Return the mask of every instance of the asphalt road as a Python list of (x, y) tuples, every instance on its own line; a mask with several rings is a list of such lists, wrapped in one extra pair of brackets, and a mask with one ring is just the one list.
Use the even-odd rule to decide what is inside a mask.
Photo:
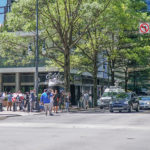
[(136, 113), (113, 113), (113, 114), (106, 112), (104, 113), (100, 112), (95, 113), (60, 113), (56, 115), (52, 116), (45, 117), (44, 114), (36, 115), (31, 115), (18, 117), (14, 117), (8, 118), (4, 120), (0, 120), (0, 150), (97, 150), (150, 150), (150, 113), (142, 113), (144, 112)]

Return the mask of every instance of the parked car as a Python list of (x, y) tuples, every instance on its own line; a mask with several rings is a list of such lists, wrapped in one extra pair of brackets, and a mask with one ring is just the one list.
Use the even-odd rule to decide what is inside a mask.
[(140, 96), (138, 97), (139, 101), (140, 109), (150, 109), (150, 96)]
[(109, 104), (112, 99), (114, 99), (117, 94), (121, 92), (125, 92), (124, 89), (120, 88), (122, 87), (111, 86), (110, 88), (106, 88), (102, 96), (97, 100), (97, 104), (100, 108), (100, 109), (108, 107), (109, 109)]
[(133, 112), (131, 111), (136, 110), (138, 113), (139, 109), (139, 103), (138, 98), (137, 98), (135, 93), (129, 92), (131, 93), (128, 93), (122, 92), (118, 94), (117, 93), (116, 98), (112, 99), (110, 102), (109, 108), (110, 112), (118, 111), (121, 112), (124, 110), (127, 110), (129, 112)]

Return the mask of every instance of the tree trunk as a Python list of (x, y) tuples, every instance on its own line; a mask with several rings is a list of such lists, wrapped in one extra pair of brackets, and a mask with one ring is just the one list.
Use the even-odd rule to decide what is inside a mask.
[(111, 62), (110, 68), (111, 66), (110, 70), (111, 68), (111, 85), (114, 86), (115, 84), (115, 74), (114, 70), (115, 66), (114, 64), (115, 64), (113, 60)]
[(66, 93), (70, 92), (70, 57), (69, 48), (66, 48), (64, 54), (64, 88)]
[(93, 106), (96, 106), (97, 104), (97, 74), (98, 70), (97, 63), (97, 53), (95, 53), (94, 67), (93, 78)]
[(114, 71), (111, 71), (111, 84), (113, 87), (115, 82), (114, 75)]
[(134, 92), (136, 92), (136, 74), (134, 69)]
[(93, 91), (93, 106), (96, 106), (97, 104), (97, 75), (98, 74), (94, 75), (94, 81), (93, 79), (94, 84)]
[(128, 87), (128, 69), (126, 67), (125, 74), (125, 90), (127, 93)]

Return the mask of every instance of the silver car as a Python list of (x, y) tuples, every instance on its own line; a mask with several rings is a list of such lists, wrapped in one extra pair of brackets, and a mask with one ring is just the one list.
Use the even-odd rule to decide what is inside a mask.
[(150, 96), (139, 96), (139, 97), (138, 100), (139, 98), (140, 109), (150, 109)]

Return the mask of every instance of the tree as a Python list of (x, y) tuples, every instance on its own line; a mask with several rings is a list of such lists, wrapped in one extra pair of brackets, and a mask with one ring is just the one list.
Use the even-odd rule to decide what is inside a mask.
[(123, 71), (125, 75), (125, 88), (127, 91), (128, 73), (128, 67), (129, 69), (131, 59), (135, 60), (133, 51), (134, 47), (137, 47), (138, 43), (142, 43), (141, 42), (137, 37), (138, 37), (138, 26), (141, 19), (142, 17), (145, 21), (147, 15), (144, 13), (140, 11), (146, 6), (144, 2), (140, 0), (138, 1), (126, 0), (124, 1), (118, 1), (118, 3), (114, 3), (112, 8), (108, 14), (108, 18), (112, 18), (108, 21), (107, 26), (108, 30), (109, 28), (108, 35), (108, 39), (106, 42), (106, 49), (109, 65), (111, 75), (111, 79), (112, 85), (114, 85), (115, 79), (115, 71), (119, 69)]
[[(95, 10), (92, 10), (91, 14), (97, 12), (99, 13), (95, 15), (97, 15), (103, 12), (109, 4), (111, 0), (99, 1), (102, 3), (101, 8), (98, 12), (95, 4), (96, 0), (94, 1), (90, 1), (76, 0), (78, 1), (70, 0), (58, 0), (54, 1), (50, 0), (39, 0), (39, 17), (40, 25), (39, 29), (41, 30), (41, 39), (45, 39), (47, 44), (47, 52), (46, 57), (52, 59), (59, 67), (63, 68), (64, 74), (64, 83), (65, 91), (68, 92), (70, 91), (70, 57), (71, 49), (81, 40), (82, 36), (86, 34), (86, 31), (89, 27), (93, 20), (92, 16), (86, 16), (90, 14), (89, 9), (88, 11), (89, 6), (95, 6)], [(7, 25), (9, 30), (14, 31), (28, 31), (32, 32), (35, 31), (35, 0), (22, 0), (12, 5), (12, 11), (7, 17)], [(84, 24), (83, 20), (86, 20), (86, 24)]]
[(91, 28), (87, 30), (87, 34), (84, 36), (83, 37), (81, 43), (80, 42), (78, 46), (77, 44), (77, 48), (73, 57), (73, 60), (72, 65), (80, 72), (87, 72), (91, 74), (93, 79), (93, 106), (96, 106), (97, 104), (97, 90), (98, 72), (99, 68), (105, 64), (106, 63), (103, 57), (103, 38), (105, 38), (103, 28), (103, 24), (100, 20), (100, 19), (98, 20), (89, 27)]

